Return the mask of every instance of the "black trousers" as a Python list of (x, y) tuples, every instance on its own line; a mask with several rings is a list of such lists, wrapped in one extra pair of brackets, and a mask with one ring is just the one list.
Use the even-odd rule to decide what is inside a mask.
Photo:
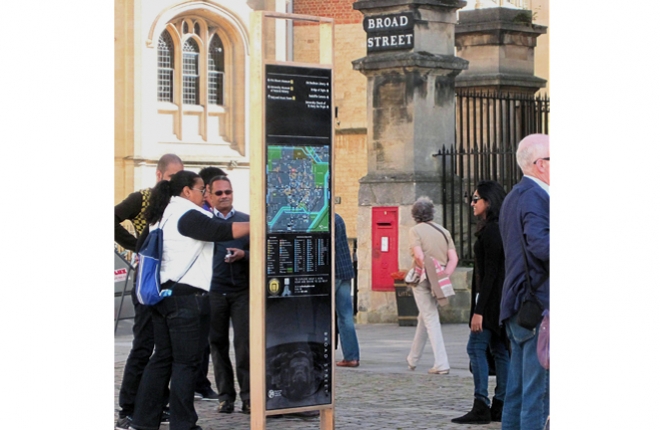
[(240, 389), (240, 397), (242, 401), (249, 401), (250, 397), (249, 360), (249, 289), (244, 291), (229, 293), (210, 292), (211, 324), (209, 338), (216, 383), (220, 401), (228, 400), (234, 402), (237, 395), (234, 383), (234, 372), (229, 355), (230, 344), (229, 339), (230, 322), (234, 332), (234, 347), (236, 359), (236, 376)]
[(207, 377), (208, 373), (209, 366), (210, 346), (207, 341), (207, 344), (202, 353), (201, 361), (200, 363), (199, 370), (196, 376), (195, 387), (195, 392), (202, 393), (206, 391), (211, 387), (211, 383)]
[(170, 430), (189, 430), (195, 428), (198, 417), (194, 405), (194, 385), (201, 359), (201, 353), (207, 344), (210, 312), (208, 294), (201, 291), (197, 294), (175, 295), (165, 298), (151, 308), (156, 348), (147, 365), (138, 391), (132, 427), (142, 430), (155, 430), (159, 429), (162, 410), (159, 406), (159, 402), (169, 383), (170, 387)]
[[(121, 409), (119, 413), (119, 417), (131, 416), (134, 410), (135, 400), (140, 382), (145, 368), (154, 349), (154, 331), (150, 307), (142, 305), (138, 302), (134, 287), (131, 295), (135, 313), (133, 325), (133, 341), (131, 350), (126, 361), (121, 385), (119, 393), (119, 405)], [(162, 403), (163, 408), (168, 404), (169, 398), (169, 391), (167, 388)]]

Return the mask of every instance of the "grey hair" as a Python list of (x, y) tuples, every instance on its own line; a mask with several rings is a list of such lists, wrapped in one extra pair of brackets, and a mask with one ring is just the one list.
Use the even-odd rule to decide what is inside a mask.
[(413, 205), (411, 210), (411, 214), (414, 220), (418, 223), (432, 221), (434, 217), (435, 212), (435, 208), (432, 201), (427, 196), (422, 196), (417, 199)]
[(548, 136), (541, 134), (531, 134), (522, 139), (519, 143), (516, 155), (516, 159), (517, 163), (524, 174), (528, 174), (533, 171), (533, 164), (546, 150), (548, 143)]

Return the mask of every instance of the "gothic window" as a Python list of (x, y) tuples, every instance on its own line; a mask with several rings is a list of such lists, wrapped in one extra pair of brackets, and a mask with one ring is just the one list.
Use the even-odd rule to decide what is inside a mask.
[(225, 69), (224, 58), (224, 49), (222, 43), (217, 35), (214, 35), (209, 46), (208, 61), (208, 100), (209, 104), (224, 105), (224, 73)]
[(246, 63), (245, 53), (241, 49), (241, 37), (232, 29), (190, 12), (169, 21), (159, 37), (153, 38), (157, 56), (155, 63), (157, 78), (157, 92), (156, 97), (159, 120), (163, 123), (162, 132), (163, 139), (169, 139), (172, 134), (181, 141), (193, 142), (204, 141), (211, 143), (231, 143), (232, 147), (244, 155), (245, 147), (245, 119), (241, 113), (245, 111), (245, 98), (236, 96), (245, 92), (245, 82), (242, 76)]
[(199, 49), (197, 43), (192, 39), (187, 39), (183, 46), (183, 104), (199, 104)]
[(168, 31), (166, 29), (159, 38), (158, 43), (158, 101), (172, 102), (173, 88), (173, 72), (174, 68), (173, 45), (172, 39)]

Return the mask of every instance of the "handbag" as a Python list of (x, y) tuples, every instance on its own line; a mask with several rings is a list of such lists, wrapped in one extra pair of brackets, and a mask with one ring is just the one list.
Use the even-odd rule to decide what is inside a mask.
[(536, 287), (533, 287), (530, 281), (528, 263), (523, 240), (521, 235), (521, 242), (525, 267), (526, 283), (526, 288), (527, 290), (524, 297), (516, 319), (516, 323), (525, 329), (532, 330), (536, 328), (543, 318), (544, 307), (536, 295), (535, 292), (548, 278), (547, 274)]
[[(437, 282), (431, 282), (431, 287), (433, 295), (439, 300), (455, 295), (455, 293), (448, 274), (444, 270), (440, 262), (434, 258), (430, 257), (434, 264), (437, 277)], [(443, 231), (431, 223), (426, 223), (441, 233), (448, 245), (450, 244), (447, 237)]]
[(550, 332), (550, 321), (549, 310), (545, 312), (539, 328), (539, 333), (537, 341), (537, 357), (541, 365), (544, 369), (549, 370), (549, 363), (550, 359), (549, 354)]
[(452, 285), (448, 274), (445, 272), (443, 267), (439, 261), (432, 257), (430, 257), (435, 267), (435, 271), (437, 276), (437, 282), (431, 282), (431, 287), (433, 295), (438, 299), (445, 298), (455, 295), (455, 292)]
[(404, 279), (404, 282), (410, 286), (414, 287), (418, 285), (421, 279), (421, 269), (416, 266), (415, 266), (409, 270)]

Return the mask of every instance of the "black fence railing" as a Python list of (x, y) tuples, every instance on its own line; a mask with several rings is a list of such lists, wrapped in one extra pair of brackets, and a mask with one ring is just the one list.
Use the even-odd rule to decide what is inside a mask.
[(499, 182), (507, 192), (520, 180), (522, 173), (517, 165), (515, 154), (518, 142), (525, 136), (535, 133), (548, 134), (549, 124), (549, 98), (545, 96), (536, 96), (484, 93), (456, 91), (456, 144), (452, 147), (442, 147), (435, 156), (439, 158), (440, 174), (442, 182), (442, 218), (446, 228), (452, 233), (461, 265), (470, 264), (474, 261), (473, 247), (476, 222), (470, 204), (470, 198), (478, 182), (482, 180), (493, 180)]

